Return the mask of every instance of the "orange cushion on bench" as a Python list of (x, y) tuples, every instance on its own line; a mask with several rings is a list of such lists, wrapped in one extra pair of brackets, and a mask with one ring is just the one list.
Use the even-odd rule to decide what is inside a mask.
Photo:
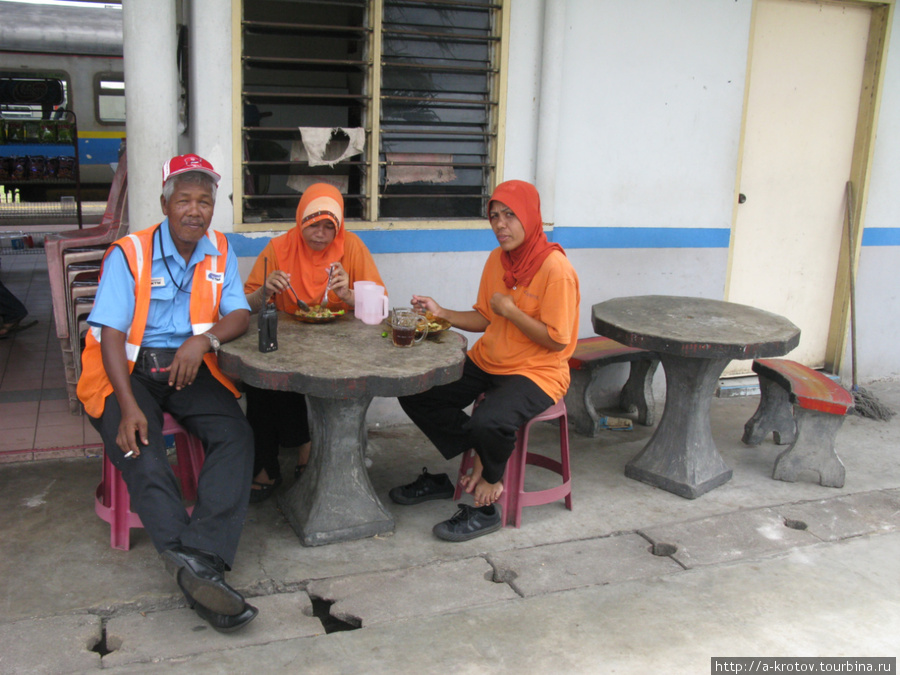
[(582, 369), (584, 365), (599, 359), (608, 360), (613, 360), (617, 359), (628, 360), (630, 356), (649, 352), (643, 349), (626, 346), (607, 337), (599, 336), (597, 337), (585, 338), (577, 340), (577, 345), (569, 362), (569, 367), (578, 370)]
[(832, 414), (843, 415), (853, 404), (853, 398), (849, 392), (825, 375), (799, 363), (785, 359), (758, 359), (753, 362), (752, 370), (776, 381), (790, 392), (792, 402), (803, 408)]

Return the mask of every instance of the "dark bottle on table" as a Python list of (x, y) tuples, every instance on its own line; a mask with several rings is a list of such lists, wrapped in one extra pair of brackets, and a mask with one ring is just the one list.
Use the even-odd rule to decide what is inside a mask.
[(263, 309), (258, 313), (258, 327), (259, 351), (265, 353), (278, 350), (277, 337), (277, 331), (278, 315), (274, 303), (267, 303)]

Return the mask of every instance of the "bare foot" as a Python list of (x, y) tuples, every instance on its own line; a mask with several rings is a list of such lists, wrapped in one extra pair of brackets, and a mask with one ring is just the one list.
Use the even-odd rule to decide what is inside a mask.
[(502, 480), (493, 483), (489, 483), (482, 478), (475, 487), (474, 492), (474, 503), (476, 507), (488, 506), (496, 502), (502, 494), (504, 488)]
[(472, 472), (463, 477), (460, 482), (464, 487), (464, 492), (471, 494), (479, 482), (480, 482), (483, 471), (483, 464), (476, 451), (474, 459)]
[(307, 442), (299, 446), (298, 457), (298, 465), (302, 466), (308, 464), (311, 448), (311, 442)]
[(252, 485), (251, 488), (254, 489), (260, 489), (259, 486), (260, 485), (269, 485), (274, 484), (275, 480), (269, 477), (266, 470), (262, 469), (253, 480), (253, 483), (258, 484), (258, 485)]

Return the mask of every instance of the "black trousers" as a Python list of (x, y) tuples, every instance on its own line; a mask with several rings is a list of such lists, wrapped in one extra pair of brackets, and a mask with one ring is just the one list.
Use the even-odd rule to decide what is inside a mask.
[[(129, 491), (132, 509), (138, 514), (156, 549), (161, 552), (179, 544), (217, 554), (229, 568), (233, 562), (248, 506), (251, 479), (253, 438), (250, 426), (232, 393), (216, 380), (204, 364), (199, 371), (193, 384), (179, 391), (165, 383), (151, 380), (137, 370), (131, 375), (131, 384), (137, 402), (147, 419), (149, 445), (141, 447), (140, 457), (127, 459), (115, 442), (122, 413), (114, 393), (107, 397), (102, 418), (89, 420), (102, 437), (107, 455), (121, 473)], [(199, 438), (205, 450), (205, 458), (199, 479), (197, 500), (189, 517), (182, 502), (179, 484), (168, 460), (162, 429), (163, 411), (170, 413), (187, 431)]]
[(281, 471), (278, 459), (279, 446), (290, 448), (301, 446), (310, 440), (310, 435), (306, 400), (303, 394), (295, 392), (268, 390), (245, 385), (245, 393), (247, 405), (247, 418), (253, 430), (255, 450), (253, 476), (257, 475), (264, 468), (270, 479), (281, 478)]
[(4, 323), (10, 323), (16, 320), (24, 318), (28, 313), (26, 308), (20, 300), (0, 281), (0, 317)]
[[(462, 376), (458, 381), (435, 387), (422, 393), (399, 398), (400, 405), (411, 419), (426, 435), (446, 459), (450, 459), (474, 447), (484, 465), (483, 478), (492, 484), (502, 479), (507, 462), (515, 446), (516, 431), (526, 422), (552, 405), (554, 401), (533, 381), (523, 375), (493, 375), (481, 370), (467, 355)], [(475, 409), (471, 417), (463, 410), (482, 394), (486, 397)]]

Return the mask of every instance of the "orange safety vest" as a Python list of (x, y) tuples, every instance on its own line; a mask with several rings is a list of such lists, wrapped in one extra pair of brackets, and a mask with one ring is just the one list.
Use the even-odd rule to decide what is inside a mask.
[[(133, 370), (139, 353), (148, 317), (151, 293), (151, 275), (153, 248), (152, 238), (160, 223), (153, 227), (129, 235), (113, 243), (106, 255), (116, 246), (123, 251), (135, 282), (135, 307), (133, 319), (126, 338), (126, 357), (130, 374)], [(218, 320), (227, 256), (228, 244), (225, 235), (209, 229), (206, 235), (219, 251), (219, 256), (206, 255), (195, 267), (189, 308), (193, 334), (198, 335), (210, 330)], [(86, 343), (82, 355), (82, 372), (77, 385), (77, 396), (91, 417), (98, 418), (103, 414), (106, 397), (114, 391), (102, 363), (100, 339), (101, 329), (93, 326), (86, 336)], [(233, 384), (219, 369), (215, 353), (206, 353), (203, 360), (213, 375), (236, 396), (241, 396)]]

